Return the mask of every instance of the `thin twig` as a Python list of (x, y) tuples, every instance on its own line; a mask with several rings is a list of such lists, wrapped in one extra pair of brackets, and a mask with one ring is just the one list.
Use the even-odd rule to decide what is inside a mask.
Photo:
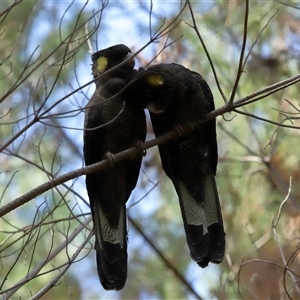
[[(280, 243), (277, 233), (276, 228), (278, 224), (281, 214), (283, 205), (284, 205), (289, 198), (291, 193), (292, 185), (292, 177), (290, 177), (289, 183), (289, 187), (288, 192), (285, 198), (280, 205), (276, 218), (274, 217), (272, 222), (272, 226), (274, 237), (280, 253), (281, 258), (285, 266), (285, 272), (289, 272), (288, 273), (290, 276), (295, 285), (298, 295), (300, 295), (300, 289), (298, 285), (297, 284), (297, 280), (294, 275), (287, 267), (288, 267), (288, 263), (285, 257), (285, 255)], [(290, 299), (292, 299), (289, 294), (287, 290), (286, 289), (287, 294)], [(285, 275), (283, 278), (284, 284), (285, 289)]]
[(39, 273), (41, 269), (65, 248), (70, 242), (74, 240), (77, 235), (83, 230), (85, 229), (87, 225), (91, 222), (92, 218), (90, 215), (83, 223), (83, 225), (79, 224), (77, 228), (68, 236), (68, 238), (57, 247), (44, 259), (38, 264), (37, 264), (35, 268), (28, 273), (24, 278), (19, 281), (13, 286), (11, 288), (7, 289), (3, 296), (2, 300), (7, 300), (11, 298), (13, 294), (14, 294), (22, 287), (24, 283), (28, 282), (34, 278)]
[(273, 230), (274, 228), (275, 230), (278, 224), (279, 219), (281, 215), (282, 208), (285, 203), (289, 198), (291, 193), (292, 183), (292, 177), (290, 177), (289, 182), (289, 187), (288, 192), (285, 198), (281, 203), (277, 214), (276, 219), (274, 215), (272, 223)]
[(248, 30), (248, 26), (249, 8), (249, 0), (247, 0), (245, 1), (246, 5), (245, 10), (244, 23), (243, 40), (242, 45), (239, 62), (236, 79), (234, 83), (234, 84), (231, 95), (229, 101), (229, 102), (233, 103), (234, 99), (238, 86), (243, 70), (244, 56), (246, 47)]
[(93, 234), (92, 230), (89, 235), (79, 247), (78, 245), (78, 248), (72, 256), (72, 257), (68, 262), (65, 267), (61, 268), (56, 276), (55, 276), (50, 280), (48, 282), (44, 287), (29, 299), (32, 300), (37, 300), (39, 299), (49, 291), (67, 271), (86, 245), (89, 241)]
[(194, 29), (203, 48), (210, 65), (213, 72), (216, 83), (219, 91), (225, 103), (229, 102), (228, 101), (226, 96), (222, 89), (218, 78), (217, 73), (215, 69), (213, 61), (210, 55), (205, 43), (199, 30), (197, 25), (192, 7), (189, 0), (187, 1), (192, 19), (193, 25), (191, 25), (187, 23), (186, 24)]
[(164, 262), (167, 268), (171, 269), (174, 273), (174, 274), (183, 285), (191, 292), (195, 295), (197, 299), (201, 300), (202, 299), (187, 280), (185, 278), (177, 269), (165, 256), (156, 246), (151, 239), (144, 232), (134, 220), (129, 216), (128, 217), (128, 218), (130, 222), (134, 227), (143, 237), (146, 241), (151, 247), (162, 261)]

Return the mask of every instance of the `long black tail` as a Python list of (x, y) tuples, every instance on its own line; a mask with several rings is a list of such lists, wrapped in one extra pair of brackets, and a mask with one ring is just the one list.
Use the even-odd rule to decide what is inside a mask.
[(106, 216), (100, 205), (100, 201), (94, 201), (92, 209), (94, 222), (94, 229), (96, 238), (95, 249), (96, 247), (97, 267), (100, 280), (103, 287), (107, 290), (121, 290), (125, 284), (127, 276), (127, 241), (126, 218), (126, 211), (125, 204), (123, 207), (119, 207), (115, 215), (119, 217), (112, 227), (112, 223), (109, 219), (110, 216)]
[(191, 257), (197, 262), (199, 266), (203, 268), (207, 266), (209, 262), (215, 263), (219, 263), (223, 260), (225, 249), (225, 236), (218, 194), (214, 176), (212, 172), (208, 172), (205, 176), (205, 178), (198, 178), (199, 182), (197, 190), (199, 190), (192, 195), (188, 190), (188, 185), (181, 182), (176, 183), (179, 194), (180, 205), (185, 229), (188, 244), (191, 253)]

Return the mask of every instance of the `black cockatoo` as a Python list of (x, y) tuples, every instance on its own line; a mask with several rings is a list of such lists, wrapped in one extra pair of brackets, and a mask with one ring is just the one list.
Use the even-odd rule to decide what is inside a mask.
[[(110, 153), (114, 154), (132, 147), (135, 143), (144, 142), (146, 134), (146, 123), (144, 109), (134, 107), (121, 95), (114, 96), (124, 88), (127, 76), (133, 72), (134, 62), (130, 49), (124, 45), (116, 45), (92, 54), (92, 73), (96, 79), (96, 90), (85, 108), (84, 157), (86, 165), (94, 164), (107, 157), (111, 157)], [(124, 161), (114, 165), (110, 168), (86, 175), (86, 185), (93, 217), (96, 242), (95, 247), (96, 251), (98, 272), (101, 283), (106, 290), (119, 290), (124, 287), (127, 275), (127, 249), (126, 202), (135, 186), (138, 178), (142, 157)], [(117, 68), (107, 73), (110, 69), (117, 66)]]
[[(188, 244), (192, 258), (202, 267), (206, 267), (209, 262), (219, 263), (223, 260), (225, 248), (225, 236), (220, 205), (215, 178), (218, 160), (215, 119), (211, 119), (192, 128), (190, 132), (160, 145), (159, 150), (164, 171), (172, 181), (178, 195)], [(197, 121), (205, 121), (207, 113), (214, 110), (214, 102), (212, 93), (208, 85), (201, 75), (177, 64), (158, 64), (145, 69), (140, 69), (133, 77), (125, 90), (126, 100), (136, 108), (145, 107), (149, 109), (155, 135), (160, 136), (175, 128), (179, 130), (182, 126), (189, 125)]]

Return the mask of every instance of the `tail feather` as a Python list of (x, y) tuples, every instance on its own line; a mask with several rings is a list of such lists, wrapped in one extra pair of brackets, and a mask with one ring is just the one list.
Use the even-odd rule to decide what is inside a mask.
[(208, 230), (210, 238), (210, 242), (211, 246), (208, 255), (213, 263), (218, 263), (222, 262), (224, 256), (225, 248), (225, 235), (223, 226), (223, 222), (217, 188), (214, 175), (210, 172), (206, 178), (205, 193), (208, 197), (209, 200), (206, 200), (204, 204), (204, 208), (208, 213), (208, 215), (212, 215), (212, 211), (214, 211), (214, 215), (210, 221), (210, 225), (208, 226)]
[(116, 228), (111, 227), (109, 220), (102, 210), (100, 205), (100, 201), (94, 201), (93, 214), (94, 224), (94, 228), (96, 239), (96, 245), (95, 245), (97, 260), (97, 268), (101, 283), (106, 290), (121, 290), (125, 284), (127, 276), (127, 246), (126, 213), (125, 205), (120, 210), (120, 214), (119, 221)]
[(191, 257), (197, 262), (199, 266), (203, 268), (207, 266), (209, 262), (220, 263), (223, 259), (225, 248), (225, 236), (219, 200), (214, 175), (211, 173), (207, 173), (204, 181), (200, 182), (199, 186), (203, 191), (204, 199), (198, 200), (196, 195), (192, 195), (189, 193), (185, 184), (181, 182), (179, 184), (179, 197), (181, 210), (189, 248), (191, 253)]

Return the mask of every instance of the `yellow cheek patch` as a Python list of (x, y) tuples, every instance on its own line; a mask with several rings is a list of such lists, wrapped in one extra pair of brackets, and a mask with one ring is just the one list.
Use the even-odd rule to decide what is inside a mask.
[(103, 56), (102, 56), (98, 58), (97, 61), (97, 68), (98, 72), (104, 72), (107, 66), (108, 62), (107, 58)]
[(162, 76), (158, 75), (151, 75), (147, 77), (147, 81), (149, 85), (156, 86), (160, 86), (164, 84), (164, 80)]

